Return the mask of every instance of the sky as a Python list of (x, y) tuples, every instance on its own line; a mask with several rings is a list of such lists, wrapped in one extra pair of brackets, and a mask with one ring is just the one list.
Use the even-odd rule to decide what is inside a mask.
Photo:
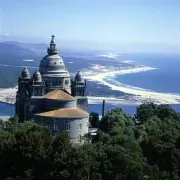
[(130, 44), (136, 45), (137, 44), (155, 44), (159, 46), (171, 45), (172, 46), (180, 47), (180, 0), (0, 0), (0, 34), (12, 36), (19, 36), (32, 38), (37, 37), (48, 39), (53, 34), (55, 34), (56, 38), (70, 42), (89, 42), (89, 45), (93, 46), (93, 43), (112, 46)]

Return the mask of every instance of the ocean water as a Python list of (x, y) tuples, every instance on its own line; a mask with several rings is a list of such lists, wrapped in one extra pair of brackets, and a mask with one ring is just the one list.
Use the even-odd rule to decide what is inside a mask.
[(15, 106), (14, 105), (1, 102), (0, 103), (0, 116), (14, 116), (15, 112)]
[[(125, 61), (125, 60), (129, 61), (133, 61), (134, 64), (139, 65), (143, 65), (152, 67), (157, 68), (157, 69), (149, 71), (140, 72), (136, 73), (120, 75), (115, 76), (113, 79), (117, 82), (145, 89), (163, 93), (176, 93), (180, 94), (180, 54), (150, 53), (133, 53), (131, 54), (124, 54), (118, 57), (119, 59)], [(123, 111), (133, 116), (136, 112), (136, 105), (118, 105), (120, 106), (110, 104), (106, 104), (105, 108), (105, 112), (114, 108), (120, 107), (124, 110)], [(102, 112), (102, 106), (101, 104), (97, 104), (95, 105), (89, 105), (89, 112), (94, 111), (99, 113), (100, 115)], [(170, 106), (175, 110), (180, 113), (180, 104), (171, 104)]]
[[(137, 87), (145, 89), (152, 90), (157, 92), (161, 92), (176, 93), (180, 94), (180, 54), (171, 54), (139, 53), (133, 53), (129, 54), (122, 54), (124, 55), (117, 57), (121, 60), (130, 60), (134, 62), (135, 63), (133, 64), (150, 66), (158, 69), (150, 71), (121, 75), (119, 75), (113, 78), (118, 82)], [(133, 116), (136, 112), (136, 105), (120, 105), (106, 104), (105, 107), (105, 111), (107, 111), (115, 108), (120, 107), (124, 110), (123, 111)], [(10, 105), (5, 103), (0, 103), (0, 116), (13, 116), (15, 112), (15, 110), (14, 105)], [(97, 112), (101, 115), (102, 111), (102, 105), (100, 104), (90, 104), (88, 110), (90, 112), (94, 111)], [(170, 106), (178, 112), (180, 112), (180, 106), (179, 104), (175, 104)]]
[[(0, 103), (0, 116), (14, 116), (15, 114), (15, 106), (13, 104), (9, 104), (1, 102)], [(132, 115), (135, 114), (136, 110), (136, 105), (118, 105), (106, 104), (105, 107), (105, 112), (107, 112), (109, 110), (120, 107), (127, 113)], [(89, 104), (88, 107), (88, 111), (89, 113), (93, 111), (99, 113), (101, 116), (102, 112), (102, 104)]]
[(123, 59), (124, 58), (127, 58), (131, 60), (136, 64), (139, 64), (153, 67), (158, 69), (142, 72), (130, 74), (118, 75), (113, 79), (124, 84), (142, 88), (145, 89), (152, 90), (157, 92), (176, 93), (180, 93), (180, 54), (132, 54), (130, 55), (124, 55)]
[[(136, 108), (139, 106), (135, 105), (117, 105), (119, 106), (110, 104), (105, 104), (105, 112), (106, 112), (113, 109), (117, 108), (121, 108), (124, 112), (132, 116), (136, 114)], [(102, 104), (90, 104), (88, 108), (89, 113), (93, 111), (98, 113), (101, 117), (102, 113)], [(172, 109), (173, 109), (177, 112), (180, 112), (180, 104), (172, 104), (170, 105)]]
[[(128, 114), (134, 116), (132, 115), (136, 114), (136, 111), (137, 105), (119, 105), (105, 104), (105, 112), (106, 112), (115, 108), (122, 108), (123, 111)], [(10, 104), (0, 102), (0, 116), (14, 116), (15, 114), (15, 106)], [(89, 113), (93, 111), (98, 113), (101, 117), (102, 113), (102, 104), (89, 104), (88, 107), (88, 111)], [(169, 106), (173, 107), (172, 108), (178, 112), (180, 112), (180, 105), (178, 104), (174, 104)]]
[[(106, 112), (113, 109), (118, 108), (122, 108), (123, 111), (131, 115), (134, 115), (136, 112), (136, 107), (138, 106), (134, 105), (117, 105), (109, 104), (105, 104), (105, 112)], [(102, 114), (102, 104), (90, 104), (89, 106), (88, 104), (88, 109), (89, 113), (93, 111), (96, 112), (101, 116)]]
[[(136, 105), (118, 105), (106, 104), (105, 107), (105, 112), (106, 112), (112, 109), (116, 108), (121, 107), (124, 111), (125, 112), (131, 115), (134, 115), (136, 111)], [(14, 116), (15, 114), (15, 106), (13, 104), (9, 104), (0, 102), (0, 116)], [(102, 113), (102, 104), (89, 104), (88, 107), (88, 111), (89, 113), (93, 111), (99, 113), (100, 116)]]

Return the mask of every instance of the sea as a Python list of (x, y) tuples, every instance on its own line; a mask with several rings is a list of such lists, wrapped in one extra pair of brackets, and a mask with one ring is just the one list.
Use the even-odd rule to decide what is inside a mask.
[[(124, 84), (141, 88), (157, 92), (164, 93), (180, 94), (180, 53), (130, 53), (126, 54), (120, 54), (122, 55), (116, 57), (117, 60), (129, 61), (137, 65), (142, 65), (149, 66), (157, 69), (154, 70), (146, 71), (136, 73), (128, 74), (124, 74), (118, 75), (113, 78), (115, 82), (119, 82)], [(107, 111), (113, 109), (117, 107), (121, 107), (123, 111), (133, 116), (136, 112), (137, 105), (123, 105), (125, 104), (120, 105), (106, 104), (105, 107), (105, 111)], [(95, 105), (89, 105), (89, 111), (95, 111), (99, 113), (100, 115), (102, 112), (102, 106), (101, 104)], [(171, 107), (178, 112), (180, 112), (180, 104), (170, 104)]]
[[(180, 53), (130, 53), (126, 54), (122, 54), (115, 59), (131, 61), (135, 64), (149, 66), (157, 69), (148, 71), (129, 74), (119, 75), (113, 77), (115, 81), (132, 86), (163, 93), (172, 93), (176, 94), (176, 93), (180, 94)], [(117, 107), (121, 107), (123, 111), (133, 116), (136, 112), (137, 105), (132, 105), (130, 104), (126, 105), (122, 104), (118, 105), (109, 104), (105, 104), (105, 110), (106, 112)], [(0, 116), (13, 116), (15, 112), (14, 105), (10, 105), (5, 103), (0, 103)], [(99, 113), (100, 116), (102, 113), (102, 104), (90, 104), (87, 111), (91, 112), (93, 111)], [(180, 112), (180, 104), (171, 104), (170, 106), (178, 112)]]
[(140, 72), (132, 74), (128, 74), (120, 75), (115, 77), (115, 80), (122, 83), (141, 88), (163, 93), (180, 93), (180, 54), (165, 54), (155, 53), (149, 54), (143, 53), (141, 54), (128, 54), (123, 56), (123, 58), (126, 58), (132, 60), (134, 64), (141, 65), (149, 66), (158, 69), (148, 71)]

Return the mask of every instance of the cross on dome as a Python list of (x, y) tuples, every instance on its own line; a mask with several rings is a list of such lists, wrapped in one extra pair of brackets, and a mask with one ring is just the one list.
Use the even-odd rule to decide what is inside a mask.
[(54, 54), (58, 54), (58, 53), (55, 42), (54, 41), (55, 36), (53, 35), (51, 36), (52, 38), (50, 42), (50, 47), (49, 47), (47, 52), (48, 52), (49, 55), (52, 54), (50, 55)]
[(50, 36), (52, 37), (52, 41), (54, 41), (55, 35)]

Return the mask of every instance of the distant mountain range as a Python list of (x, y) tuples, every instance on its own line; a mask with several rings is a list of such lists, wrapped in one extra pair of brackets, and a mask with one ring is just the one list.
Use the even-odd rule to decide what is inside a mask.
[[(24, 37), (12, 36), (0, 35), (0, 42), (9, 42), (12, 44), (18, 44), (18, 46), (24, 47), (32, 49), (36, 48), (36, 50), (46, 50), (49, 45), (49, 44), (51, 37), (46, 38), (35, 38), (37, 37), (30, 38)], [(78, 51), (82, 52), (83, 51), (88, 51), (93, 49), (91, 48), (87, 48), (91, 46), (89, 44), (84, 42), (78, 41), (59, 40), (57, 36), (55, 39), (55, 41), (57, 45), (59, 50), (71, 52), (72, 51)]]
[[(23, 53), (21, 52), (28, 54), (32, 52), (31, 50), (31, 46), (33, 45), (30, 44), (20, 43), (13, 41), (6, 41), (4, 42), (0, 42), (0, 53), (7, 54), (7, 53), (10, 54), (14, 54)], [(34, 46), (36, 49), (35, 45)]]
[[(0, 88), (3, 87), (9, 87), (17, 85), (17, 79), (21, 72), (24, 67), (28, 67), (29, 70), (31, 74), (35, 71), (36, 68), (38, 68), (41, 60), (46, 54), (47, 56), (47, 47), (50, 45), (43, 43), (28, 43), (13, 41), (1, 41), (0, 44)], [(70, 72), (74, 73), (78, 71), (85, 63), (85, 59), (79, 57), (88, 56), (88, 54), (80, 53), (81, 52), (71, 51), (66, 49), (62, 50), (61, 48), (59, 53), (60, 55), (63, 59), (66, 65)], [(73, 66), (75, 62), (77, 66)]]
[[(13, 41), (2, 41), (4, 42), (0, 42), (0, 65), (5, 64), (3, 65), (19, 66), (23, 66), (23, 67), (27, 66), (38, 67), (41, 59), (46, 55), (47, 55), (47, 47), (50, 45), (43, 43), (24, 43)], [(58, 51), (59, 49), (59, 54), (63, 59), (66, 64), (69, 62), (73, 63), (77, 61), (87, 59), (91, 57), (95, 56), (94, 53), (79, 52), (74, 50), (62, 49), (60, 49), (57, 44)], [(73, 66), (75, 65), (68, 64), (70, 67), (71, 71), (78, 71), (75, 69), (82, 66), (80, 64), (76, 67)]]
[(14, 42), (29, 43), (33, 43), (46, 42), (47, 40), (43, 38), (39, 38), (33, 37), (35, 38), (29, 37), (15, 36), (5, 35), (1, 35), (0, 33), (0, 39), (1, 43), (3, 41), (9, 41), (13, 42), (14, 40)]
[[(58, 49), (63, 51), (65, 50), (69, 52), (72, 51), (81, 52), (83, 51), (87, 53), (88, 52), (102, 52), (106, 51), (115, 53), (120, 52), (130, 53), (139, 52), (145, 52), (150, 53), (148, 52), (159, 53), (159, 52), (166, 53), (179, 53), (180, 51), (180, 44), (175, 45), (159, 43), (154, 44), (152, 43), (131, 43), (119, 42), (113, 43), (93, 41), (73, 40), (64, 40), (59, 38), (61, 37), (57, 35), (55, 38), (58, 48)], [(24, 46), (31, 48), (37, 48), (37, 50), (44, 49), (42, 50), (46, 49), (46, 48), (49, 43), (51, 37), (44, 38), (38, 37), (24, 37), (14, 36), (0, 35), (0, 42), (6, 41), (11, 42), (19, 42)]]
[(6, 44), (8, 44), (18, 46), (22, 48), (29, 49), (44, 50), (48, 49), (47, 48), (47, 44), (43, 43), (25, 43), (14, 41), (5, 41), (1, 43)]
[(1, 41), (0, 44), (0, 52), (8, 52), (8, 53), (10, 52), (14, 54), (15, 52), (17, 55), (17, 52), (23, 52), (21, 51), (28, 53), (35, 52), (42, 53), (40, 52), (45, 53), (47, 50), (47, 44), (43, 43), (26, 43), (14, 41)]
[[(19, 56), (24, 58), (25, 57), (33, 58), (35, 55), (35, 57), (39, 57), (41, 58), (47, 54), (47, 48), (49, 47), (49, 43), (26, 43), (14, 41), (0, 41), (0, 54), (7, 54), (11, 56), (14, 55), (19, 57)], [(79, 58), (80, 57), (92, 57), (92, 54), (97, 54), (100, 52), (96, 51), (88, 51), (88, 52), (83, 50), (79, 51), (75, 49), (61, 48), (60, 49), (59, 44), (57, 41), (57, 46), (60, 56), (67, 57)], [(1, 59), (0, 61), (1, 63)]]

